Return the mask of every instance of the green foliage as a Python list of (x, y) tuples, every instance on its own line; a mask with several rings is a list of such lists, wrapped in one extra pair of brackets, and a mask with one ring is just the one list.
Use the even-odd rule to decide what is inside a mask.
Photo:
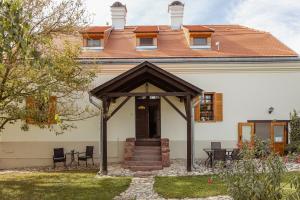
[(300, 176), (295, 176), (291, 181), (290, 186), (295, 189), (295, 192), (294, 192), (289, 195), (288, 195), (287, 199), (290, 200), (300, 200)]
[[(285, 173), (285, 167), (283, 162), (281, 158), (277, 155), (273, 153), (270, 153), (269, 146), (268, 144), (264, 143), (260, 140), (256, 139), (254, 147), (250, 147), (244, 143), (240, 155), (242, 159), (234, 163), (232, 170), (222, 169), (220, 176), (224, 181), (227, 187), (229, 195), (233, 197), (233, 199), (238, 200), (243, 200), (247, 199), (252, 200), (275, 200), (282, 199), (283, 187), (281, 184), (283, 177)], [(261, 159), (257, 159), (258, 156)]]
[(293, 113), (290, 114), (290, 143), (287, 148), (286, 150), (290, 152), (300, 152), (300, 117), (299, 117), (297, 112), (294, 109)]
[[(35, 123), (41, 128), (49, 128), (53, 131), (56, 127), (61, 129), (56, 132), (61, 132), (69, 128), (75, 127), (72, 122), (95, 116), (96, 112), (87, 105), (79, 105), (77, 100), (82, 99), (95, 75), (82, 67), (76, 60), (80, 52), (79, 46), (75, 46), (62, 39), (65, 34), (73, 34), (78, 27), (85, 24), (85, 11), (80, 0), (66, 0), (62, 1), (52, 0), (47, 1), (43, 0), (0, 0), (0, 131), (4, 128), (7, 123), (14, 123), (18, 120), (22, 120), (24, 123), (20, 125), (23, 130), (28, 130), (29, 126), (25, 122), (29, 115), (36, 122), (44, 121), (48, 116), (48, 103), (46, 100), (51, 96), (57, 96), (57, 106), (55, 119), (58, 125), (54, 126), (43, 123)], [(42, 112), (36, 112), (33, 115), (33, 110), (24, 105), (27, 97), (32, 97), (40, 102)]]

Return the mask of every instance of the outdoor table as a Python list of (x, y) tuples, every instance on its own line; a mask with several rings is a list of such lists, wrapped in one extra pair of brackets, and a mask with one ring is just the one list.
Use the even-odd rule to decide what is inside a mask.
[(66, 155), (70, 155), (70, 159), (71, 159), (69, 166), (72, 166), (72, 163), (75, 162), (75, 154), (79, 153), (74, 151), (76, 150), (71, 150), (70, 152), (66, 153)]
[[(205, 162), (209, 161), (209, 165), (211, 169), (212, 168), (213, 162), (213, 154), (215, 149), (208, 148), (204, 148), (203, 151), (205, 151), (208, 156), (207, 160)], [(231, 156), (232, 152), (233, 152), (233, 148), (221, 148), (226, 150), (226, 154), (228, 157)]]

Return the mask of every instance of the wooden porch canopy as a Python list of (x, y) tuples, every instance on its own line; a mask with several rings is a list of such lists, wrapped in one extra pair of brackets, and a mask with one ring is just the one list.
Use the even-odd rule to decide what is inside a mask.
[[(199, 88), (172, 74), (164, 70), (149, 62), (146, 61), (99, 86), (90, 91), (90, 94), (102, 100), (103, 108), (103, 122), (102, 126), (103, 130), (102, 147), (102, 169), (105, 174), (107, 171), (107, 122), (132, 96), (159, 96), (165, 99), (187, 122), (187, 170), (191, 171), (192, 156), (191, 119), (191, 105), (192, 99), (197, 96), (201, 95), (202, 89)], [(135, 93), (131, 91), (144, 84), (149, 83), (165, 91), (163, 92), (153, 92)], [(175, 96), (180, 98), (184, 102), (186, 114), (185, 116), (166, 96)], [(117, 108), (108, 115), (110, 103), (120, 97), (127, 97)]]

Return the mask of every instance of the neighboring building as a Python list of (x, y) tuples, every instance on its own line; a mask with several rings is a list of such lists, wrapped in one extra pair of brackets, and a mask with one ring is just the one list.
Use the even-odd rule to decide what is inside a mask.
[[(78, 36), (58, 38), (57, 43), (66, 38), (77, 44), (83, 44), (82, 53), (78, 59), (84, 67), (96, 72), (98, 76), (93, 85), (90, 94), (93, 101), (98, 97), (104, 103), (103, 138), (100, 144), (100, 116), (79, 122), (76, 129), (57, 136), (50, 132), (33, 127), (29, 132), (22, 132), (18, 125), (9, 125), (0, 136), (0, 168), (8, 168), (51, 164), (53, 148), (64, 147), (67, 151), (74, 149), (81, 151), (88, 145), (94, 145), (96, 157), (99, 158), (99, 146), (102, 146), (104, 171), (106, 166), (106, 155), (109, 162), (120, 162), (126, 160), (125, 164), (134, 169), (156, 169), (168, 164), (168, 142), (160, 138), (169, 138), (170, 159), (187, 159), (187, 170), (191, 169), (193, 159), (207, 157), (202, 148), (210, 147), (210, 141), (220, 141), (223, 147), (236, 148), (241, 141), (250, 140), (255, 135), (264, 139), (270, 139), (275, 152), (283, 153), (284, 147), (288, 142), (288, 126), (289, 114), (293, 109), (300, 110), (300, 60), (297, 54), (275, 38), (269, 33), (252, 29), (238, 25), (183, 25), (184, 5), (176, 0), (168, 6), (171, 25), (147, 26), (126, 26), (126, 6), (116, 1), (112, 6), (112, 26), (94, 26), (82, 30)], [(161, 157), (149, 156), (155, 161), (152, 168), (144, 165), (152, 165), (143, 159), (148, 150), (135, 147), (141, 145), (161, 145), (160, 140), (163, 145)], [(143, 163), (133, 162), (132, 153), (133, 148), (139, 149)], [(135, 167), (129, 164), (136, 163)]]

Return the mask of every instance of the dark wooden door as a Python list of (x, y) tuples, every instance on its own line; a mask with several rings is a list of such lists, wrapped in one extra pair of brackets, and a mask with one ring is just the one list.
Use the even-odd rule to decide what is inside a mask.
[(161, 124), (160, 115), (160, 99), (151, 99), (144, 97), (137, 97), (136, 100), (136, 139), (141, 139), (156, 138), (160, 137), (160, 122)]
[(148, 112), (148, 108), (147, 99), (144, 99), (136, 98), (136, 139), (139, 139), (148, 138), (149, 134), (149, 123)]

